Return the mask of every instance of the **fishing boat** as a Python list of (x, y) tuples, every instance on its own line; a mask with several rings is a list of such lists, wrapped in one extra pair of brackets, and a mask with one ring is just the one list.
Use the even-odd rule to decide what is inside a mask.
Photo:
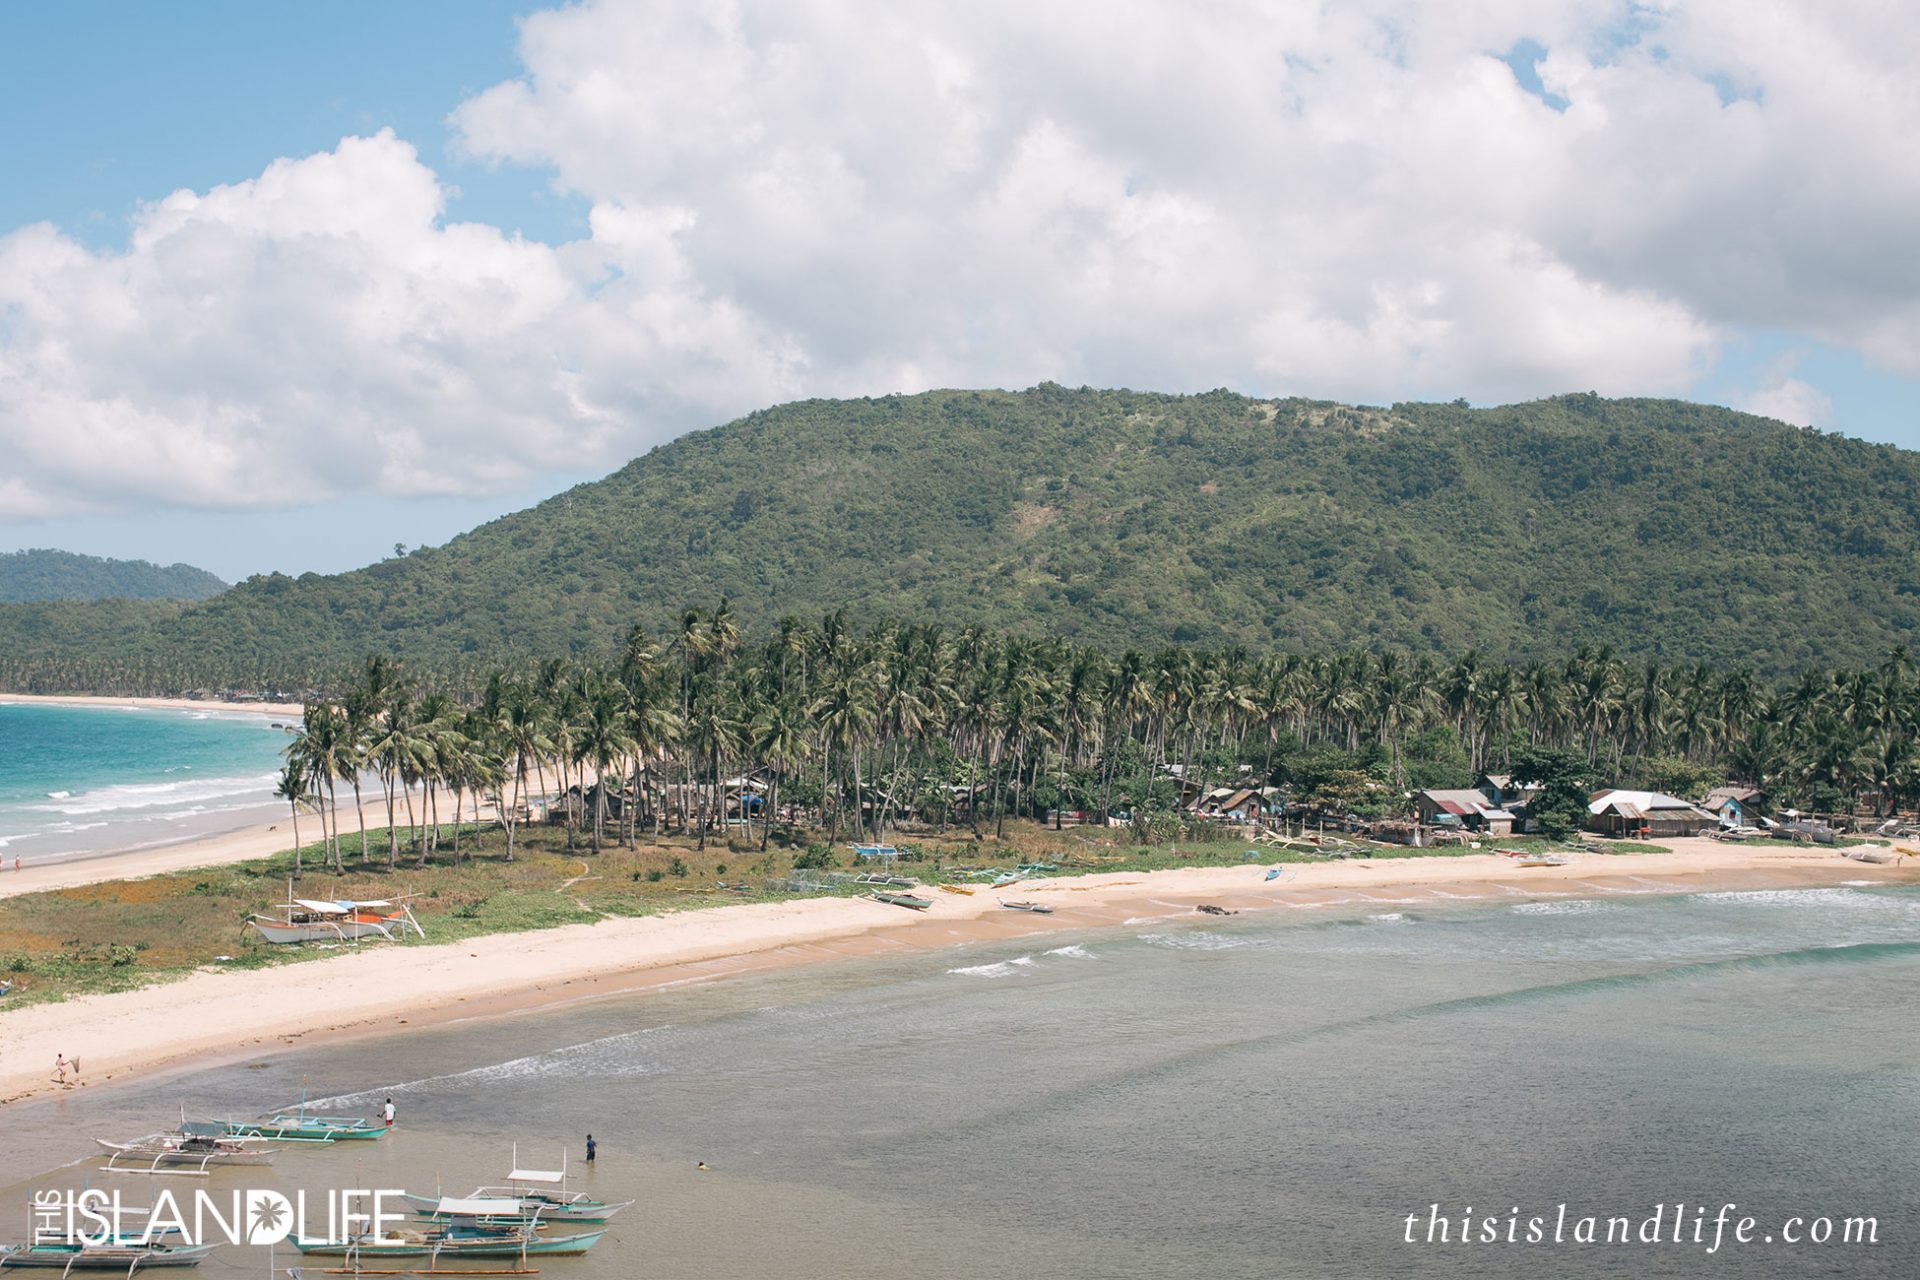
[(289, 897), (276, 916), (253, 914), (246, 922), (266, 941), (273, 944), (356, 941), (366, 938), (390, 941), (409, 931), (424, 939), (424, 931), (405, 902), (397, 906), (389, 900), (323, 900), (294, 898), (289, 880)]
[(1548, 867), (1569, 865), (1567, 859), (1553, 855), (1522, 855), (1516, 858), (1515, 865), (1519, 867)]
[(256, 1120), (219, 1122), (225, 1137), (236, 1138), (269, 1139), (291, 1143), (330, 1143), (338, 1141), (379, 1139), (389, 1131), (389, 1126), (377, 1120), (354, 1117), (330, 1116), (306, 1113), (303, 1106), (295, 1112), (270, 1113)]
[(166, 1173), (205, 1176), (209, 1168), (216, 1166), (269, 1166), (279, 1150), (259, 1145), (264, 1139), (227, 1136), (226, 1125), (208, 1122), (185, 1122), (175, 1132), (153, 1134), (124, 1143), (95, 1138), (96, 1143), (110, 1154), (106, 1169), (111, 1172)]
[(470, 1223), (496, 1228), (551, 1224), (602, 1225), (633, 1202), (606, 1203), (581, 1195), (546, 1198), (514, 1193), (511, 1188), (479, 1188), (467, 1197), (438, 1197), (407, 1193), (404, 1198), (415, 1206), (414, 1216), (439, 1223)]
[(874, 900), (885, 904), (898, 906), (924, 912), (934, 904), (932, 900), (904, 893), (876, 891), (869, 895)]
[(1053, 914), (1054, 907), (1029, 900), (1003, 901), (998, 904), (1003, 908), (1011, 910), (1040, 914)]
[[(454, 1212), (429, 1212), (420, 1216), (445, 1218), (498, 1216), (504, 1207), (497, 1202), (514, 1200), (520, 1204), (519, 1218), (537, 1218), (540, 1223), (565, 1223), (586, 1224), (603, 1223), (634, 1202), (604, 1202), (582, 1193), (569, 1192), (567, 1154), (563, 1147), (561, 1168), (552, 1170), (521, 1167), (516, 1143), (512, 1150), (512, 1163), (504, 1185), (478, 1187), (463, 1199), (470, 1201), (490, 1202), (483, 1213), (462, 1215)], [(408, 1195), (408, 1199), (418, 1204), (430, 1204), (439, 1209), (442, 1198)]]
[(301, 1253), (318, 1257), (341, 1257), (357, 1263), (377, 1259), (430, 1258), (435, 1260), (477, 1258), (506, 1259), (536, 1256), (577, 1256), (587, 1253), (606, 1233), (608, 1228), (559, 1236), (541, 1235), (536, 1224), (527, 1221), (506, 1226), (487, 1226), (465, 1218), (441, 1229), (423, 1232), (405, 1232), (384, 1237), (364, 1234), (345, 1241), (310, 1243), (296, 1236), (290, 1240)]
[(959, 885), (942, 883), (936, 886), (941, 891), (958, 895), (973, 896), (975, 889)]
[(108, 1270), (130, 1275), (139, 1270), (156, 1267), (195, 1267), (211, 1255), (214, 1245), (169, 1244), (157, 1241), (141, 1242), (137, 1237), (119, 1237), (102, 1242), (56, 1241), (0, 1246), (0, 1271), (11, 1268), (59, 1268), (65, 1273), (76, 1271)]

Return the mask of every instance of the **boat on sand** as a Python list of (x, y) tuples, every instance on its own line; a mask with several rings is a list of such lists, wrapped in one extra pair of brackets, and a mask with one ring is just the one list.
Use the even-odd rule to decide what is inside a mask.
[(885, 904), (898, 906), (918, 911), (925, 911), (933, 905), (932, 900), (905, 893), (877, 891), (868, 895), (874, 900)]
[(409, 931), (424, 939), (424, 932), (406, 903), (396, 904), (388, 900), (327, 900), (294, 898), (290, 881), (288, 901), (273, 915), (252, 914), (246, 923), (267, 942), (278, 945), (370, 939), (392, 941)]
[(1053, 914), (1054, 907), (1029, 900), (1003, 900), (998, 904), (1003, 908), (1011, 910), (1040, 914)]

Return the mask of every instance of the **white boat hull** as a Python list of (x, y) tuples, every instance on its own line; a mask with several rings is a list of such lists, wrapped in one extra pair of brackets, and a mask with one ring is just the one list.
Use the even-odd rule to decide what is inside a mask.
[(349, 941), (364, 938), (375, 938), (392, 941), (393, 936), (389, 927), (382, 923), (349, 921), (291, 924), (254, 917), (247, 922), (268, 942), (275, 944), (291, 944), (320, 941)]

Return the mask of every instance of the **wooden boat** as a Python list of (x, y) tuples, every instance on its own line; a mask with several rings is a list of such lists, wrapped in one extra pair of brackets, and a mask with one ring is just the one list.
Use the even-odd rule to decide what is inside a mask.
[(143, 1243), (132, 1237), (121, 1238), (96, 1244), (77, 1242), (43, 1242), (0, 1246), (0, 1271), (11, 1268), (59, 1268), (65, 1273), (76, 1271), (108, 1270), (130, 1275), (139, 1270), (157, 1267), (196, 1267), (212, 1253), (214, 1245), (191, 1246), (154, 1241)]
[(404, 902), (397, 907), (390, 900), (325, 900), (293, 898), (289, 881), (289, 897), (277, 916), (251, 915), (247, 922), (267, 942), (278, 945), (323, 941), (356, 941), (368, 938), (389, 941), (409, 931), (423, 938), (425, 933)]
[(941, 891), (958, 895), (973, 896), (975, 889), (959, 885), (942, 883), (936, 886)]
[(1007, 901), (1003, 900), (998, 904), (1003, 908), (1011, 910), (1040, 914), (1053, 914), (1054, 907), (1029, 900), (1023, 900)]
[(559, 1170), (546, 1170), (521, 1167), (515, 1143), (506, 1185), (477, 1187), (465, 1200), (487, 1202), (478, 1213), (468, 1214), (442, 1210), (441, 1197), (406, 1196), (416, 1204), (429, 1203), (432, 1208), (419, 1216), (444, 1219), (500, 1217), (505, 1207), (501, 1201), (515, 1201), (521, 1206), (515, 1220), (537, 1219), (541, 1223), (593, 1224), (606, 1222), (633, 1201), (610, 1203), (567, 1190), (568, 1167), (565, 1149)]
[(874, 901), (924, 912), (934, 904), (932, 900), (905, 893), (882, 891), (875, 891), (869, 895)]
[(414, 1205), (414, 1216), (430, 1221), (445, 1223), (465, 1222), (495, 1228), (562, 1223), (572, 1225), (602, 1225), (634, 1202), (605, 1203), (580, 1194), (565, 1197), (521, 1194), (510, 1188), (482, 1186), (466, 1197), (437, 1197), (407, 1193), (404, 1198)]
[(1517, 858), (1515, 865), (1521, 867), (1540, 867), (1563, 866), (1568, 864), (1567, 859), (1553, 855), (1522, 855)]
[(96, 1143), (110, 1154), (106, 1169), (111, 1172), (166, 1173), (205, 1176), (211, 1166), (269, 1166), (278, 1150), (259, 1145), (264, 1139), (227, 1136), (225, 1125), (205, 1122), (186, 1122), (175, 1132), (149, 1135), (123, 1144), (96, 1138)]
[(512, 1259), (537, 1256), (577, 1256), (585, 1254), (606, 1234), (607, 1228), (559, 1236), (542, 1236), (529, 1224), (504, 1229), (479, 1226), (452, 1225), (443, 1230), (381, 1238), (366, 1234), (343, 1242), (309, 1243), (296, 1236), (290, 1242), (303, 1254), (319, 1257), (339, 1257), (359, 1262), (378, 1259), (424, 1258), (441, 1259), (492, 1258)]
[(302, 1108), (293, 1113), (271, 1113), (257, 1120), (220, 1122), (225, 1137), (270, 1139), (292, 1143), (329, 1143), (348, 1140), (375, 1140), (385, 1135), (391, 1127), (377, 1120), (309, 1114)]

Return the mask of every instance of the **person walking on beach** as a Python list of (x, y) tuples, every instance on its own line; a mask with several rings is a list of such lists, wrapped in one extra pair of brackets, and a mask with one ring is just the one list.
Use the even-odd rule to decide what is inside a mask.
[(595, 1162), (597, 1149), (597, 1145), (593, 1136), (590, 1132), (586, 1137), (586, 1162), (590, 1164)]
[(385, 1102), (383, 1109), (383, 1118), (386, 1125), (390, 1128), (396, 1123), (396, 1109), (392, 1099), (388, 1097)]
[(57, 1053), (52, 1082), (63, 1086), (66, 1084), (67, 1062), (63, 1053)]

